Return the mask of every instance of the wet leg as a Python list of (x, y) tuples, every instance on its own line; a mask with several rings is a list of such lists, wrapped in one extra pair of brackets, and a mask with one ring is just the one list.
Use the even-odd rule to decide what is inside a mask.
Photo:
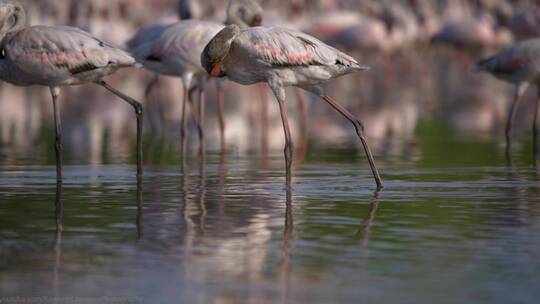
[(377, 168), (370, 148), (366, 138), (363, 132), (364, 129), (362, 123), (356, 118), (347, 110), (340, 105), (330, 97), (326, 95), (322, 95), (321, 97), (336, 110), (340, 113), (346, 118), (354, 125), (356, 132), (362, 143), (372, 171), (374, 177), (377, 185), (377, 190), (379, 191), (383, 189), (383, 184), (379, 172)]
[(50, 89), (52, 97), (53, 108), (55, 131), (55, 148), (56, 162), (57, 182), (61, 183), (63, 179), (62, 163), (63, 155), (62, 133), (61, 122), (60, 109), (58, 99), (61, 90), (57, 87), (51, 87)]
[(137, 176), (143, 176), (142, 164), (143, 166), (143, 145), (142, 141), (143, 127), (143, 107), (141, 103), (126, 95), (117, 90), (109, 85), (104, 81), (100, 81), (96, 83), (100, 85), (132, 106), (135, 112), (137, 121)]

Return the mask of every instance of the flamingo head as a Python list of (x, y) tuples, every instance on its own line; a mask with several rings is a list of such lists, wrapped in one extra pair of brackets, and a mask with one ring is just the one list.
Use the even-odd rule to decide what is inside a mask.
[(0, 36), (3, 37), (6, 33), (10, 31), (14, 31), (23, 28), (26, 24), (26, 14), (22, 2), (15, 0), (0, 0)]
[(228, 7), (227, 12), (227, 17), (226, 24), (236, 24), (242, 28), (253, 27), (262, 25), (263, 15), (263, 10), (259, 3), (255, 0), (231, 0)]
[(236, 25), (229, 25), (220, 31), (207, 45), (201, 55), (201, 64), (210, 75), (214, 77), (226, 77), (226, 72), (223, 66), (223, 60), (227, 57), (233, 41), (240, 33), (240, 28)]

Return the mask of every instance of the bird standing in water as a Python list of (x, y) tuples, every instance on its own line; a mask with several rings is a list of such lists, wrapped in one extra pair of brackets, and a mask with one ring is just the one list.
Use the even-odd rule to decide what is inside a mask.
[(532, 128), (533, 132), (533, 156), (536, 163), (540, 162), (538, 155), (540, 149), (538, 141), (538, 136), (540, 108), (540, 39), (532, 39), (523, 41), (503, 50), (494, 56), (479, 62), (478, 67), (480, 70), (491, 74), (497, 78), (511, 83), (515, 85), (514, 99), (511, 105), (505, 130), (506, 140), (506, 156), (508, 161), (510, 161), (511, 143), (511, 131), (517, 108), (525, 92), (530, 85), (536, 85), (538, 92), (538, 101), (537, 99), (534, 115), (534, 120)]
[(57, 175), (57, 181), (62, 182), (62, 141), (60, 111), (58, 101), (60, 87), (90, 83), (95, 83), (105, 88), (128, 103), (134, 108), (137, 118), (137, 175), (142, 177), (142, 145), (143, 109), (140, 103), (116, 90), (101, 79), (115, 72), (120, 68), (133, 66), (136, 60), (123, 51), (108, 44), (79, 29), (65, 26), (26, 26), (26, 15), (23, 5), (18, 0), (0, 1), (0, 79), (18, 86), (40, 85), (49, 87), (52, 96), (55, 130), (55, 144)]
[[(144, 28), (131, 39), (128, 45), (139, 62), (148, 69), (158, 74), (181, 77), (184, 87), (184, 100), (182, 108), (181, 132), (182, 136), (182, 151), (186, 143), (185, 134), (187, 125), (186, 114), (186, 101), (191, 102), (190, 91), (193, 87), (199, 91), (199, 113), (197, 122), (201, 143), (204, 141), (204, 91), (208, 75), (200, 63), (200, 55), (206, 45), (219, 31), (225, 27), (223, 23), (195, 20), (187, 20), (168, 25), (155, 25)], [(243, 28), (260, 25), (262, 20), (262, 8), (255, 0), (231, 0), (227, 10), (227, 18), (224, 24), (235, 24)], [(219, 117), (222, 142), (224, 137), (223, 97), (220, 84), (218, 84), (219, 92)], [(201, 144), (201, 154), (205, 145)], [(147, 88), (147, 93), (151, 89)], [(150, 86), (156, 83), (152, 82)]]
[(279, 105), (285, 136), (285, 152), (287, 185), (291, 183), (292, 149), (293, 144), (285, 106), (285, 87), (294, 86), (302, 88), (319, 96), (345, 117), (353, 124), (362, 143), (371, 167), (377, 186), (377, 190), (382, 190), (383, 184), (366, 138), (363, 133), (364, 128), (360, 121), (347, 110), (326, 94), (320, 84), (336, 77), (351, 73), (370, 69), (361, 65), (353, 58), (304, 33), (278, 27), (265, 28), (261, 27), (242, 29), (235, 25), (230, 25), (225, 28), (214, 37), (205, 48), (201, 56), (201, 64), (212, 77), (226, 77), (231, 80), (244, 85), (267, 82), (274, 93)]

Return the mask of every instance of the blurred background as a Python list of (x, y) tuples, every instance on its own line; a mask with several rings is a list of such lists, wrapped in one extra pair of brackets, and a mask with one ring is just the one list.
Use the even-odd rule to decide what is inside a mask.
[[(319, 0), (260, 0), (266, 14), (263, 24), (287, 26), (309, 33), (357, 58), (373, 68), (370, 72), (346, 76), (326, 84), (328, 92), (364, 121), (377, 154), (413, 155), (419, 143), (418, 130), (440, 136), (457, 133), (481, 141), (503, 143), (502, 132), (513, 87), (475, 70), (475, 62), (516, 41), (538, 36), (540, 29), (540, 5), (533, 1), (487, 0), (464, 1), (456, 0), (399, 0), (391, 1)], [(224, 19), (226, 0), (26, 0), (30, 25), (65, 24), (80, 27), (109, 42), (121, 46), (140, 28), (149, 24), (175, 22), (182, 16), (220, 21)], [(123, 155), (131, 152), (135, 131), (132, 109), (97, 86), (87, 85), (64, 89), (61, 99), (65, 141), (69, 153), (88, 159), (92, 163), (102, 163), (107, 155)], [(52, 108), (47, 87), (19, 88), (2, 82), (0, 86), (0, 144), (4, 159), (50, 150)], [(179, 142), (182, 89), (180, 79), (161, 77), (158, 86), (145, 99), (144, 88), (154, 75), (142, 69), (119, 70), (109, 81), (116, 87), (143, 102), (146, 108), (145, 127), (145, 149), (150, 151), (150, 157), (157, 158)], [(257, 89), (226, 82), (226, 137), (228, 146), (241, 153), (261, 150), (261, 96)], [(348, 144), (354, 147), (357, 142), (349, 124), (326, 105), (306, 92), (308, 128), (305, 133), (299, 120), (300, 113), (294, 92), (289, 90), (289, 109), (297, 144)], [(210, 83), (207, 102), (207, 147), (219, 147), (219, 138), (215, 86)], [(277, 105), (268, 90), (270, 116), (269, 143), (270, 149), (282, 149), (283, 136)], [(530, 91), (517, 114), (516, 129), (527, 129), (532, 121), (532, 109), (535, 93)], [(192, 147), (197, 146), (195, 133), (191, 131)], [(153, 154), (152, 146), (160, 151)]]
[[(214, 84), (209, 84), (206, 124), (208, 154), (206, 161), (179, 162), (181, 80), (162, 76), (147, 100), (144, 90), (154, 75), (142, 69), (122, 69), (107, 81), (145, 104), (145, 172), (141, 187), (135, 187), (134, 161), (135, 121), (132, 108), (95, 85), (63, 88), (61, 98), (66, 165), (64, 186), (55, 189), (52, 107), (48, 88), (18, 88), (0, 81), (0, 298), (19, 295), (50, 296), (54, 302), (67, 302), (61, 296), (96, 297), (103, 304), (102, 296), (138, 296), (131, 303), (244, 303), (537, 303), (540, 296), (540, 241), (540, 172), (530, 166), (532, 112), (536, 94), (532, 88), (518, 108), (513, 156), (520, 157), (516, 167), (506, 167), (503, 130), (513, 86), (476, 71), (475, 62), (514, 42), (540, 35), (540, 6), (537, 1), (469, 0), (394, 0), (261, 0), (267, 26), (277, 24), (305, 31), (357, 58), (373, 68), (368, 72), (345, 76), (325, 84), (329, 93), (363, 120), (387, 189), (374, 197), (374, 184), (365, 157), (350, 124), (321, 101), (306, 92), (307, 131), (301, 124), (296, 92), (288, 90), (288, 104), (297, 153), (294, 165), (305, 162), (294, 170), (294, 186), (284, 189), (283, 132), (275, 99), (267, 90), (271, 157), (263, 158), (261, 131), (261, 92), (256, 88), (225, 82), (228, 157), (216, 153), (220, 146)], [(223, 21), (227, 0), (27, 0), (31, 24), (66, 24), (78, 26), (120, 47), (141, 27), (157, 23), (172, 23), (181, 16)], [(198, 149), (196, 130), (191, 123), (190, 147)]]

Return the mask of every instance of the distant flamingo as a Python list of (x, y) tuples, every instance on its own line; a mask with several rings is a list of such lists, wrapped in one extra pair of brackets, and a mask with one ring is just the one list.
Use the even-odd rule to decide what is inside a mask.
[(214, 37), (205, 48), (201, 56), (201, 64), (211, 76), (218, 77), (227, 77), (231, 80), (244, 85), (267, 82), (274, 93), (279, 104), (285, 135), (285, 155), (287, 184), (290, 186), (293, 145), (285, 105), (285, 87), (294, 86), (302, 88), (319, 96), (344, 116), (353, 124), (366, 152), (377, 186), (378, 191), (383, 188), (382, 180), (380, 176), (367, 141), (363, 133), (363, 126), (360, 121), (326, 94), (320, 84), (336, 77), (351, 73), (368, 69), (349, 56), (304, 33), (278, 27), (266, 28), (262, 27), (250, 28), (242, 30), (237, 25), (230, 25), (225, 28)]
[(511, 139), (511, 129), (515, 116), (517, 107), (520, 101), (529, 85), (536, 85), (539, 91), (539, 96), (534, 114), (533, 133), (533, 150), (535, 159), (537, 159), (539, 150), (538, 141), (538, 137), (540, 102), (540, 65), (538, 61), (540, 57), (540, 39), (531, 39), (516, 44), (502, 51), (493, 57), (480, 61), (478, 64), (479, 69), (489, 73), (500, 79), (507, 81), (515, 85), (515, 91), (514, 100), (510, 109), (505, 131), (507, 144), (506, 155), (508, 160), (510, 159)]
[[(193, 79), (195, 79), (195, 87), (200, 93), (200, 111), (197, 123), (199, 130), (199, 137), (203, 144), (204, 138), (203, 128), (204, 120), (204, 90), (208, 76), (200, 62), (200, 54), (207, 43), (223, 28), (224, 24), (214, 22), (193, 20), (179, 22), (168, 26), (156, 25), (142, 29), (128, 44), (136, 58), (148, 69), (159, 74), (173, 76), (181, 76), (184, 86), (184, 100), (182, 114), (181, 132), (182, 136), (182, 146), (185, 146), (185, 135), (187, 124), (185, 108), (186, 100), (191, 103), (190, 90), (193, 85)], [(231, 0), (227, 12), (226, 24), (236, 24), (242, 27), (246, 27), (260, 25), (262, 18), (262, 9), (255, 0)], [(223, 138), (224, 121), (223, 114), (223, 99), (220, 97), (219, 112), (221, 132)], [(201, 154), (203, 149), (201, 143)], [(218, 96), (222, 96), (221, 91)]]
[(517, 38), (521, 40), (534, 38), (540, 36), (540, 7), (538, 6), (527, 5), (515, 11), (516, 12), (512, 17), (509, 23), (510, 28)]
[(57, 181), (62, 182), (62, 147), (61, 124), (58, 100), (60, 92), (60, 87), (90, 83), (95, 83), (102, 86), (128, 103), (134, 108), (137, 118), (137, 175), (142, 176), (142, 145), (143, 109), (140, 103), (109, 86), (102, 78), (115, 72), (120, 68), (133, 66), (136, 62), (130, 55), (76, 28), (63, 26), (50, 27), (46, 26), (38, 26), (26, 27), (26, 13), (20, 1), (4, 1), (0, 3), (1, 42), (0, 65), (0, 79), (18, 86), (42, 85), (50, 88), (53, 103), (55, 130), (55, 145), (57, 169)]
[(454, 19), (449, 21), (443, 25), (439, 32), (432, 37), (432, 43), (451, 45), (459, 49), (464, 49), (474, 51), (485, 49), (496, 48), (507, 45), (513, 41), (512, 35), (506, 28), (495, 28), (490, 19), (484, 16), (480, 18), (470, 16)]

